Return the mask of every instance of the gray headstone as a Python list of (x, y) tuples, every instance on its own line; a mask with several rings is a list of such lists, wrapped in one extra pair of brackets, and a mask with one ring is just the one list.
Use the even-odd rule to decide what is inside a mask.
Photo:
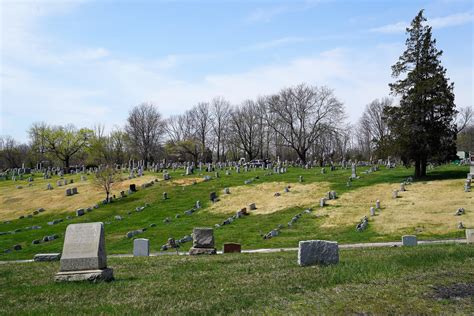
[(134, 239), (133, 250), (133, 255), (136, 256), (149, 256), (149, 239), (139, 238), (138, 239)]
[(339, 261), (338, 247), (338, 243), (336, 242), (320, 240), (312, 240), (308, 241), (299, 241), (298, 258), (298, 264), (301, 266), (307, 266), (319, 264), (337, 264)]
[(105, 249), (104, 227), (102, 222), (95, 223), (91, 223), (71, 224), (67, 226), (66, 231), (62, 255), (60, 263), (60, 271), (94, 270), (103, 269), (107, 267), (106, 263), (107, 259)]
[(416, 246), (417, 244), (417, 237), (413, 235), (406, 235), (402, 236), (402, 242), (403, 246)]
[(192, 236), (193, 238), (193, 247), (196, 248), (214, 248), (214, 240), (213, 229), (211, 228), (195, 228), (194, 227)]

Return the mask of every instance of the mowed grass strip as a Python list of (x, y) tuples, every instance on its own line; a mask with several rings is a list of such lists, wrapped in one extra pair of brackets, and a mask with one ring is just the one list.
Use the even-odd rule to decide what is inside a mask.
[(455, 287), (474, 283), (474, 247), (470, 245), (429, 245), (409, 248), (390, 248), (347, 250), (340, 250), (340, 264), (331, 266), (297, 267), (295, 252), (264, 254), (236, 254), (198, 257), (174, 256), (139, 258), (111, 258), (108, 265), (114, 269), (116, 281), (109, 283), (54, 283), (53, 277), (59, 268), (59, 263), (9, 263), (0, 265), (0, 314), (79, 314), (84, 313), (145, 314), (242, 314), (253, 313), (286, 314), (341, 314), (352, 313), (401, 314), (474, 314), (474, 293), (446, 298), (438, 298), (436, 289), (444, 286)]

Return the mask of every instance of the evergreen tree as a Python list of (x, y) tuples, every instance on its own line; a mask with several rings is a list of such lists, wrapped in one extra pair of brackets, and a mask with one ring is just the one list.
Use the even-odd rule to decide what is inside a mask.
[(436, 40), (432, 38), (432, 27), (423, 24), (426, 20), (423, 16), (423, 10), (421, 10), (406, 30), (408, 35), (405, 52), (400, 56), (398, 62), (392, 66), (392, 76), (399, 80), (389, 85), (393, 95), (400, 96), (400, 105), (395, 107), (386, 107), (385, 116), (391, 132), (393, 148), (398, 152), (405, 164), (415, 163), (415, 178), (426, 176), (427, 161), (440, 162), (452, 158), (455, 153), (456, 128), (454, 122), (456, 113), (454, 101), (453, 85), (446, 76), (446, 69), (441, 65), (440, 58), (443, 51), (436, 49)]

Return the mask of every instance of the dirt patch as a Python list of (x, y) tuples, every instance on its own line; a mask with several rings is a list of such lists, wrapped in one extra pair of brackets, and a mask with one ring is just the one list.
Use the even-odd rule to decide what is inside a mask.
[[(400, 188), (398, 184), (381, 184), (363, 188), (343, 194), (339, 199), (327, 203), (331, 205), (337, 205), (337, 208), (323, 209), (324, 213), (328, 215), (328, 219), (322, 225), (326, 227), (334, 227), (342, 225), (354, 225), (365, 215), (369, 216), (371, 206), (375, 206), (375, 201), (380, 199), (382, 208), (375, 217), (370, 217), (370, 225), (378, 232), (383, 234), (405, 232), (419, 233), (442, 234), (456, 231), (458, 222), (462, 221), (466, 227), (474, 227), (474, 215), (473, 192), (467, 193), (463, 190), (464, 179), (457, 180), (446, 180), (417, 183), (406, 186), (407, 191), (399, 193), (399, 198), (392, 200), (392, 191)], [(457, 209), (462, 207), (466, 210), (465, 216), (454, 216)]]
[[(88, 181), (80, 181), (80, 176), (66, 176), (65, 179), (73, 179), (75, 183), (59, 187), (56, 186), (57, 179), (53, 179), (45, 180), (36, 178), (31, 187), (22, 183), (24, 189), (16, 189), (15, 186), (2, 187), (0, 191), (0, 220), (13, 219), (22, 215), (26, 215), (34, 210), (42, 207), (48, 212), (62, 212), (90, 206), (105, 198), (105, 192), (91, 184), (92, 176), (87, 176)], [(128, 180), (121, 181), (113, 185), (112, 194), (119, 196), (119, 192), (128, 190), (130, 184), (134, 183), (139, 187), (142, 183), (153, 181), (156, 177), (151, 175), (144, 175), (144, 176)], [(68, 197), (65, 196), (66, 188), (78, 187), (78, 194)], [(46, 186), (48, 182), (52, 184), (55, 189), (47, 191)]]
[(195, 183), (199, 183), (204, 181), (204, 178), (199, 178), (196, 177), (192, 178), (184, 178), (173, 180), (171, 182), (180, 186), (187, 186), (192, 185)]
[[(325, 196), (329, 188), (329, 184), (320, 182), (307, 184), (278, 182), (272, 182), (255, 185), (250, 185), (234, 187), (230, 188), (230, 194), (219, 194), (220, 201), (214, 204), (210, 207), (210, 211), (218, 213), (232, 213), (241, 208), (246, 207), (251, 203), (255, 203), (257, 208), (251, 213), (260, 214), (269, 214), (293, 207), (308, 207), (318, 205), (320, 198)], [(291, 186), (290, 191), (285, 193), (284, 189), (287, 186)], [(278, 192), (281, 196), (274, 196)]]
[(434, 289), (434, 298), (439, 299), (445, 299), (462, 298), (467, 297), (474, 296), (474, 283), (470, 283), (466, 284), (462, 283), (454, 284), (447, 286), (436, 286)]

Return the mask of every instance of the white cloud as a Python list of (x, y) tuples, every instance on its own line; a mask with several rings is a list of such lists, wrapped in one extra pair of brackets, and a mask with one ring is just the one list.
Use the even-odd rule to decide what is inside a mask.
[[(474, 19), (473, 13), (462, 13), (458, 14), (454, 14), (443, 17), (428, 18), (426, 23), (431, 26), (435, 29), (440, 29), (464, 24), (472, 22)], [(393, 24), (390, 24), (370, 29), (371, 32), (384, 33), (399, 33), (404, 32), (410, 23), (405, 21), (401, 21)]]

